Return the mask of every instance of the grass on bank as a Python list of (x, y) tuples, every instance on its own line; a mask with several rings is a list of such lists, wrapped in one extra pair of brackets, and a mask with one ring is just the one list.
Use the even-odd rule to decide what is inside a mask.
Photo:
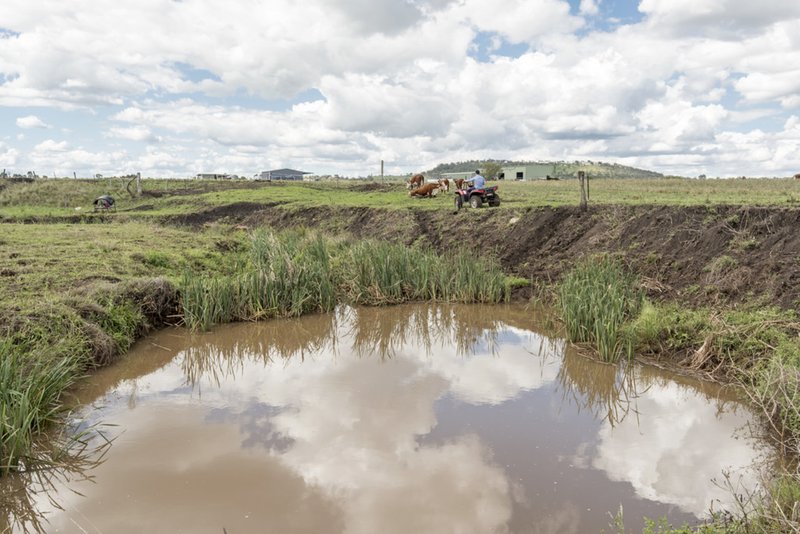
[(202, 272), (226, 272), (236, 260), (234, 252), (245, 247), (246, 234), (217, 226), (206, 228), (201, 232), (187, 229), (131, 221), (125, 224), (2, 224), (0, 236), (0, 310), (11, 307), (20, 312), (71, 294), (79, 295), (89, 293), (99, 284), (117, 282), (143, 277), (153, 278), (161, 276), (176, 280), (187, 270)]
[(290, 231), (277, 234), (263, 229), (252, 234), (250, 258), (235, 271), (223, 276), (201, 276), (186, 274), (181, 282), (182, 304), (187, 325), (194, 328), (206, 329), (214, 324), (240, 320), (252, 320), (280, 316), (297, 316), (311, 312), (332, 310), (338, 302), (371, 305), (395, 304), (408, 301), (435, 300), (454, 302), (499, 302), (508, 295), (509, 283), (496, 264), (461, 253), (440, 257), (431, 251), (374, 241), (357, 241), (327, 239), (316, 233), (305, 231)]
[(60, 398), (63, 392), (75, 382), (84, 366), (84, 357), (80, 351), (73, 357), (60, 357), (59, 350), (55, 351), (58, 356), (40, 354), (38, 350), (31, 352), (26, 351), (26, 347), (13, 347), (9, 340), (0, 341), (0, 474), (15, 468), (20, 460), (30, 456), (37, 446), (36, 438), (50, 425), (57, 421), (61, 413)]
[(629, 338), (624, 335), (624, 325), (638, 315), (643, 301), (643, 294), (634, 276), (625, 270), (620, 262), (608, 256), (589, 258), (578, 263), (564, 278), (558, 286), (558, 301), (562, 319), (565, 325), (568, 340), (574, 343), (588, 343), (595, 349), (601, 360), (608, 362), (617, 362), (623, 354), (632, 355), (632, 346)]

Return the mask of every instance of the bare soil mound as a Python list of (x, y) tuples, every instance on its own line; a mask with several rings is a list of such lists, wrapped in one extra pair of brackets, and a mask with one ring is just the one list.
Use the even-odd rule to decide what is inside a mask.
[(255, 215), (256, 217), (261, 212), (277, 205), (276, 203), (267, 203), (240, 202), (207, 209), (192, 213), (175, 216), (171, 216), (165, 219), (164, 223), (185, 226), (199, 227), (210, 223), (217, 222), (229, 224), (238, 224)]

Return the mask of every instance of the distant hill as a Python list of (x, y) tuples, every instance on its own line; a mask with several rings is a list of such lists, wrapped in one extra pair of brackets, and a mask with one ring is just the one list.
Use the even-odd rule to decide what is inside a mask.
[(442, 173), (457, 172), (470, 172), (483, 167), (488, 163), (494, 163), (504, 166), (518, 166), (532, 164), (542, 164), (555, 165), (555, 178), (574, 178), (578, 170), (584, 170), (591, 178), (663, 178), (664, 174), (614, 163), (607, 163), (588, 160), (584, 161), (508, 161), (487, 159), (489, 160), (475, 160), (440, 164), (425, 173), (434, 175)]

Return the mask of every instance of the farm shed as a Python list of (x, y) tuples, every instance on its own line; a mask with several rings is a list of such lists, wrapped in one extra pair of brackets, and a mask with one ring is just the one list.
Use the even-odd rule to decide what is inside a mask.
[(304, 175), (309, 175), (313, 173), (285, 168), (267, 171), (263, 171), (255, 176), (255, 179), (260, 180), (303, 180)]
[(543, 164), (532, 164), (516, 166), (511, 166), (503, 167), (499, 176), (505, 179), (514, 180), (532, 180), (545, 179), (556, 176), (556, 165), (551, 163)]

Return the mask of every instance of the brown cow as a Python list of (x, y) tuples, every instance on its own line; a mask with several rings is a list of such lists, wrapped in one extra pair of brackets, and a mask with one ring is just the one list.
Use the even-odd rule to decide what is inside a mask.
[(409, 197), (430, 197), (435, 196), (438, 192), (440, 188), (438, 183), (430, 183), (422, 186), (409, 192)]
[(800, 173), (794, 175), (794, 179), (800, 179)]
[(414, 174), (411, 178), (407, 183), (407, 188), (410, 189), (418, 188), (422, 186), (424, 182), (424, 176), (421, 174)]
[(463, 187), (465, 179), (461, 178), (457, 178), (459, 179), (454, 179), (454, 182), (456, 189), (461, 190), (459, 189), (463, 189)]
[(441, 190), (445, 192), (449, 192), (449, 184), (450, 184), (449, 180), (445, 178), (446, 179), (440, 179), (438, 182), (439, 185)]

